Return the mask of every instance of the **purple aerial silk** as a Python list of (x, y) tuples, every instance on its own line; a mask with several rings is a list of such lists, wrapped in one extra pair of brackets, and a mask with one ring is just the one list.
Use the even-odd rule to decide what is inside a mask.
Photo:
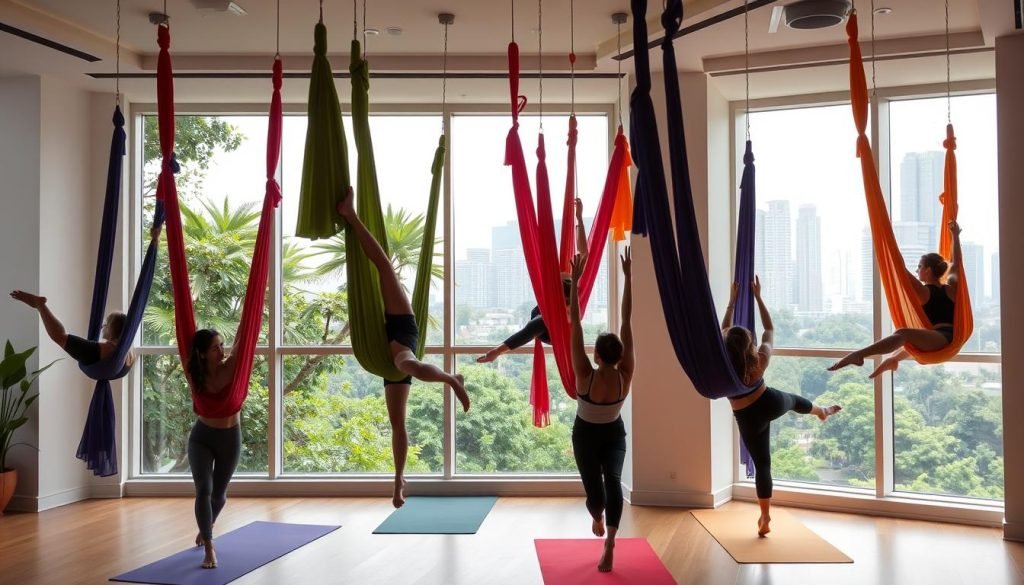
[[(103, 477), (116, 474), (118, 470), (116, 451), (116, 432), (115, 413), (110, 381), (123, 376), (124, 362), (141, 322), (150, 291), (155, 269), (158, 245), (151, 241), (128, 309), (122, 333), (115, 351), (105, 359), (91, 364), (79, 364), (81, 371), (96, 381), (83, 432), (76, 456), (85, 462), (95, 475)], [(113, 116), (114, 128), (111, 143), (96, 272), (87, 337), (90, 341), (99, 341), (104, 320), (117, 233), (117, 224), (126, 137), (124, 127), (125, 119), (118, 105)], [(153, 224), (163, 224), (163, 205), (157, 201)]]

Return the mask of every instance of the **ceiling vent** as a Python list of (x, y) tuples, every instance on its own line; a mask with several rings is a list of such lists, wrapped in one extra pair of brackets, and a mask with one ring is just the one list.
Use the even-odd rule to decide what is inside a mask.
[(821, 29), (841, 24), (846, 18), (852, 8), (852, 2), (848, 0), (800, 0), (783, 7), (783, 20), (788, 27), (796, 29)]
[(239, 16), (247, 14), (245, 10), (236, 3), (230, 0), (191, 0), (191, 2), (198, 11), (203, 12), (224, 13)]

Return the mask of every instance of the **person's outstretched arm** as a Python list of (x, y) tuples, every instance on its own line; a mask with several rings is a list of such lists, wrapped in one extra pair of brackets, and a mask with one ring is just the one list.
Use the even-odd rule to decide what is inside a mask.
[(764, 366), (767, 367), (767, 359), (770, 358), (774, 343), (774, 326), (769, 312), (761, 296), (761, 286), (759, 281), (759, 277), (755, 275), (752, 285), (754, 297), (758, 307), (763, 329), (761, 344), (758, 350), (759, 354), (765, 355), (765, 361)]
[(39, 296), (20, 290), (15, 290), (10, 293), (11, 297), (37, 310), (43, 323), (48, 335), (56, 344), (62, 348), (66, 345), (68, 335), (63, 325), (57, 317), (48, 309), (46, 297)]
[(723, 334), (730, 328), (733, 326), (733, 318), (735, 305), (738, 295), (739, 288), (738, 283), (734, 282), (731, 289), (730, 299), (723, 317), (721, 327)]
[(578, 282), (583, 272), (586, 260), (583, 256), (577, 254), (572, 261), (572, 271), (570, 297), (571, 347), (573, 368), (578, 380), (592, 373), (593, 368), (585, 348), (582, 329), (578, 293)]
[(624, 283), (621, 304), (620, 340), (623, 345), (623, 353), (619, 368), (623, 375), (631, 379), (635, 366), (635, 361), (631, 323), (632, 304), (631, 285), (631, 252), (628, 245), (620, 259), (624, 276)]
[(576, 221), (576, 244), (577, 254), (582, 257), (585, 265), (589, 253), (585, 228), (583, 220), (583, 209), (582, 200), (577, 197), (574, 205)]
[[(955, 220), (949, 222), (948, 227), (952, 236), (953, 246), (951, 262), (948, 272), (947, 283), (954, 286), (961, 277), (962, 265), (962, 252), (960, 238), (961, 228)], [(951, 292), (955, 295), (955, 288), (951, 288)]]

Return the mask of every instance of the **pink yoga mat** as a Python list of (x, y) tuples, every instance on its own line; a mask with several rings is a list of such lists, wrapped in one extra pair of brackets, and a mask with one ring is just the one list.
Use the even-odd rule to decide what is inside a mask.
[(535, 543), (545, 585), (677, 585), (674, 579), (645, 539), (624, 538), (616, 540), (613, 571), (609, 573), (597, 572), (597, 565), (603, 550), (604, 539), (536, 539)]

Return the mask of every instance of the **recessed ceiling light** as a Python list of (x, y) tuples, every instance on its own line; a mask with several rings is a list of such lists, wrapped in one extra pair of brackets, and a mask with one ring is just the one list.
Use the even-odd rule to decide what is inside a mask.
[(385, 30), (388, 35), (395, 36), (399, 36), (403, 33), (403, 29), (401, 27), (393, 26), (388, 26)]
[(363, 32), (364, 35), (369, 36), (375, 36), (380, 34), (380, 31), (378, 29), (370, 28), (365, 28)]
[(874, 10), (874, 14), (877, 15), (887, 15), (892, 13), (893, 9), (889, 7), (879, 7)]

